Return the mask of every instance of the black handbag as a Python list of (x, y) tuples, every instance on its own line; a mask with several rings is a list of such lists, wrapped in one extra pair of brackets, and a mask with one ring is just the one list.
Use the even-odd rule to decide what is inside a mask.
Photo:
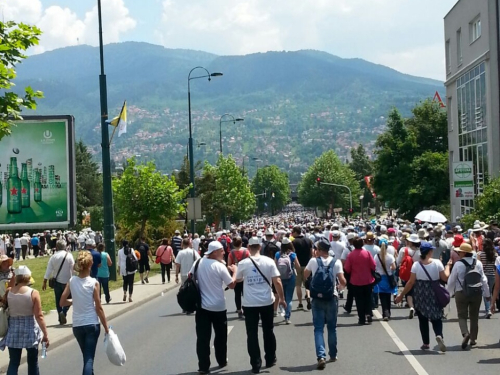
[(48, 283), (49, 287), (53, 289), (55, 286), (55, 285), (57, 278), (58, 277), (65, 262), (66, 256), (67, 258), (68, 253), (66, 251), (66, 254), (63, 260), (55, 277), (48, 280)]

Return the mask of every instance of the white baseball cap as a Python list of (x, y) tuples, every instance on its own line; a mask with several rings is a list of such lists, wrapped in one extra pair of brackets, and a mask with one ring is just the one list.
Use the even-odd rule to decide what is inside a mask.
[(14, 272), (15, 275), (18, 276), (22, 276), (24, 275), (31, 276), (31, 270), (26, 266), (19, 266)]
[(218, 241), (213, 241), (209, 243), (208, 249), (205, 253), (205, 255), (208, 255), (215, 251), (219, 250), (223, 248), (222, 244)]
[(251, 246), (257, 245), (261, 245), (262, 242), (261, 241), (258, 237), (253, 237), (249, 239), (248, 245)]
[(265, 235), (267, 236), (274, 235), (274, 231), (270, 228), (269, 228), (265, 231)]

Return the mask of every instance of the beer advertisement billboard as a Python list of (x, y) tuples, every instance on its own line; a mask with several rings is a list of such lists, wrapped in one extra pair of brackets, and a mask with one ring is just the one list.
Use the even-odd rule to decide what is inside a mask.
[(16, 122), (16, 126), (12, 128), (12, 135), (3, 137), (0, 143), (0, 230), (37, 229), (43, 229), (66, 228), (76, 223), (76, 193), (74, 120), (72, 116), (26, 116), (23, 121)]

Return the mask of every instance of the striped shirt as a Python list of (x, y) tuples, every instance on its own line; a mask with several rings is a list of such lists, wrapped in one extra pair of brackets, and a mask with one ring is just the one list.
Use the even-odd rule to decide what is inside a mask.
[(495, 254), (495, 259), (491, 262), (487, 260), (487, 257), (485, 252), (484, 251), (479, 253), (479, 257), (483, 265), (484, 274), (490, 276), (494, 276), (496, 267), (495, 266), (495, 262), (496, 260), (497, 254)]

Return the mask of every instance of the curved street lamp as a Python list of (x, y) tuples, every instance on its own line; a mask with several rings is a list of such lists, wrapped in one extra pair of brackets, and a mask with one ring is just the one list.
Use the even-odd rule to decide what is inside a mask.
[[(233, 124), (236, 124), (236, 122), (242, 122), (245, 120), (242, 118), (236, 118), (232, 115), (228, 113), (226, 113), (220, 117), (220, 153), (223, 154), (222, 141), (222, 123), (229, 122), (233, 122)], [(230, 117), (232, 119), (228, 120), (222, 120), (226, 117)]]
[[(224, 75), (218, 72), (214, 73), (210, 73), (205, 67), (198, 66), (190, 70), (188, 77), (188, 103), (189, 125), (189, 152), (190, 174), (190, 180), (191, 184), (190, 193), (190, 197), (193, 198), (195, 197), (195, 189), (194, 156), (192, 130), (191, 100), (190, 85), (191, 80), (199, 79), (204, 78), (208, 78), (209, 83), (212, 77), (218, 77)], [(191, 74), (196, 70), (203, 70), (206, 74), (202, 73), (202, 75), (191, 77)], [(191, 219), (191, 233), (194, 234), (195, 230), (195, 221)]]

